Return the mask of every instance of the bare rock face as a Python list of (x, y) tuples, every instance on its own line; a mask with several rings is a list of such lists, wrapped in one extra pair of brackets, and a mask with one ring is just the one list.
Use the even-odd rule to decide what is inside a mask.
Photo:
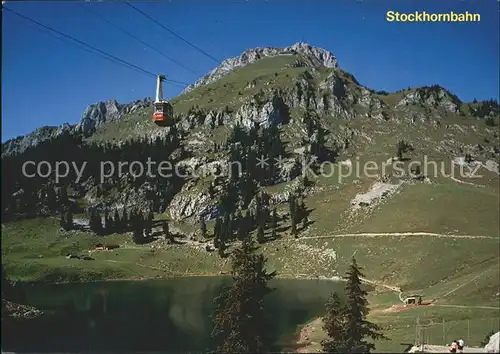
[(279, 96), (274, 96), (273, 99), (267, 102), (262, 106), (253, 100), (248, 103), (243, 105), (236, 113), (236, 122), (240, 123), (243, 127), (250, 128), (256, 123), (262, 127), (266, 127), (283, 123), (287, 120), (287, 107)]
[(438, 86), (433, 86), (429, 87), (424, 87), (412, 90), (408, 93), (397, 103), (396, 108), (411, 105), (424, 105), (428, 107), (440, 108), (447, 112), (454, 113), (459, 112), (460, 100), (443, 88)]
[(180, 221), (189, 218), (197, 219), (202, 218), (209, 220), (213, 219), (219, 215), (218, 206), (213, 203), (209, 194), (205, 192), (193, 191), (189, 191), (189, 187), (182, 190), (174, 197), (169, 206), (169, 214), (173, 220)]
[(121, 108), (116, 100), (111, 100), (106, 102), (100, 102), (96, 104), (93, 104), (86, 108), (83, 114), (81, 121), (76, 125), (75, 130), (82, 133), (85, 137), (86, 136), (92, 133), (101, 125), (107, 121), (111, 121), (115, 119), (119, 118), (120, 114)]
[(84, 112), (81, 120), (74, 128), (75, 132), (80, 133), (84, 136), (88, 136), (94, 132), (98, 128), (105, 123), (122, 118), (124, 114), (132, 113), (138, 109), (152, 106), (152, 103), (151, 99), (147, 98), (146, 99), (135, 101), (128, 104), (120, 104), (115, 100), (111, 100), (90, 105)]
[(301, 55), (307, 58), (313, 66), (320, 67), (337, 68), (337, 59), (332, 53), (324, 49), (312, 46), (306, 43), (300, 42), (283, 48), (271, 47), (256, 48), (245, 51), (238, 57), (231, 58), (223, 61), (221, 65), (211, 71), (206, 75), (195, 83), (186, 88), (183, 93), (190, 91), (194, 88), (214, 82), (226, 75), (236, 68), (245, 66), (265, 57), (270, 57), (282, 55)]
[(31, 306), (19, 304), (12, 302), (2, 298), (2, 311), (4, 315), (17, 318), (21, 318), (30, 319), (38, 317), (44, 314), (44, 312), (38, 309)]
[(497, 332), (491, 336), (489, 341), (487, 345), (484, 348), (484, 352), (489, 353), (500, 353), (500, 332)]
[(300, 156), (296, 156), (294, 157), (286, 158), (282, 159), (281, 164), (277, 167), (279, 167), (279, 174), (281, 182), (287, 182), (292, 180), (301, 174), (301, 170), (302, 166)]
[(34, 147), (46, 141), (64, 134), (70, 134), (72, 127), (68, 123), (64, 123), (64, 124), (58, 127), (50, 126), (46, 126), (38, 128), (32, 132), (24, 136), (9, 140), (2, 144), (2, 157), (17, 154), (23, 153), (27, 148)]
[(291, 108), (302, 108), (306, 110), (315, 110), (319, 113), (321, 113), (347, 119), (352, 118), (352, 114), (341, 101), (347, 98), (347, 88), (344, 82), (337, 74), (333, 73), (320, 83), (317, 87), (311, 83), (313, 78), (312, 74), (307, 71), (300, 75), (293, 86), (282, 93), (283, 99), (286, 105)]

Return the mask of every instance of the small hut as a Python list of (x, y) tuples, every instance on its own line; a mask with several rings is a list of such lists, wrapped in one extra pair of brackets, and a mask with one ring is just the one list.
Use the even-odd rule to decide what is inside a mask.
[(415, 295), (411, 295), (404, 298), (403, 301), (405, 305), (421, 305), (422, 303), (422, 295), (414, 294)]

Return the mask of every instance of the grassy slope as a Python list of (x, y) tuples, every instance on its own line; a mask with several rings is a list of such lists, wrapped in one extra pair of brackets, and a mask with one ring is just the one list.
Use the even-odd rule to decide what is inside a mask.
[[(172, 245), (160, 250), (154, 250), (149, 246), (137, 246), (132, 243), (130, 234), (116, 235), (109, 235), (104, 238), (96, 236), (91, 233), (74, 231), (66, 232), (59, 230), (58, 219), (37, 219), (5, 224), (2, 231), (2, 253), (8, 274), (13, 278), (26, 280), (69, 281), (82, 281), (100, 279), (109, 279), (126, 278), (133, 279), (213, 273), (217, 272), (225, 266), (216, 256), (190, 247), (178, 245)], [(94, 252), (90, 254), (94, 259), (88, 261), (64, 258), (68, 254), (87, 254), (95, 245), (104, 241), (108, 243), (121, 244), (120, 248), (116, 250), (107, 252)]]

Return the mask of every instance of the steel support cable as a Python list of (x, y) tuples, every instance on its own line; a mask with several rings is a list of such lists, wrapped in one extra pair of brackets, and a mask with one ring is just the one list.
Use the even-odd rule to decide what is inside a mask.
[(116, 28), (130, 37), (141, 43), (147, 47), (152, 50), (174, 63), (200, 78), (202, 75), (196, 72), (175, 59), (167, 55), (161, 51), (139, 38), (130, 32), (117, 25), (106, 18), (102, 15), (86, 6), (80, 3), (76, 3), (90, 13), (99, 18), (103, 21)]
[(174, 31), (167, 27), (162, 24), (140, 9), (125, 0), (124, 3), (155, 23), (170, 33), (190, 46), (200, 52), (206, 56), (221, 65), (221, 61), (194, 44), (181, 36)]
[[(124, 66), (128, 68), (142, 73), (149, 76), (155, 77), (156, 79), (157, 75), (134, 64), (128, 62), (114, 55), (108, 53), (100, 49), (86, 43), (80, 40), (39, 22), (4, 6), (1, 8), (13, 13), (27, 21), (35, 24), (43, 28), (59, 35), (74, 42), (65, 42), (67, 43), (71, 43), (75, 42), (79, 44), (79, 49), (85, 49), (81, 47), (84, 46), (86, 51), (90, 51), (86, 48), (89, 48), (94, 51), (92, 53), (96, 54), (97, 53), (107, 59)], [(189, 84), (184, 82), (176, 80), (166, 79), (165, 81), (179, 84), (188, 86)], [(63, 38), (57, 37), (55, 37), (61, 39)]]

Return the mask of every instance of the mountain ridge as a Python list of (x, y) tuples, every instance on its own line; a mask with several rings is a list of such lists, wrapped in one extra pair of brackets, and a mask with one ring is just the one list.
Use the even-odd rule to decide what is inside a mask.
[(208, 73), (193, 84), (188, 86), (182, 93), (185, 93), (197, 87), (211, 83), (218, 80), (232, 71), (236, 68), (245, 66), (265, 57), (271, 57), (281, 55), (299, 54), (308, 57), (309, 59), (316, 60), (316, 64), (331, 68), (337, 67), (337, 58), (329, 51), (325, 49), (313, 46), (304, 42), (296, 42), (295, 44), (285, 47), (259, 47), (245, 50), (241, 55), (224, 60), (221, 65), (213, 69)]
[[(284, 55), (298, 58), (285, 65), (284, 68), (304, 68), (312, 71), (304, 71), (304, 77), (298, 77), (297, 85), (301, 85), (301, 90), (309, 90), (311, 74), (322, 68), (331, 69), (331, 74), (318, 86), (318, 90), (329, 90), (332, 83), (334, 94), (339, 99), (346, 91), (344, 80), (339, 81), (336, 73), (339, 69), (337, 59), (330, 51), (302, 42), (298, 42), (286, 47), (260, 47), (246, 50), (239, 56), (225, 60), (222, 65), (212, 70), (189, 87), (171, 101), (181, 100), (195, 90), (212, 85), (226, 78), (236, 70), (247, 67), (266, 58), (274, 58)], [(381, 111), (394, 109), (405, 110), (410, 106), (435, 107), (440, 106), (451, 113), (466, 114), (485, 117), (498, 115), (500, 111), (498, 104), (493, 101), (463, 102), (455, 95), (447, 89), (439, 85), (416, 87), (390, 93), (382, 91), (377, 91), (362, 85), (349, 73), (343, 72), (347, 78), (360, 88), (359, 97), (352, 100), (352, 104), (359, 103), (369, 108), (376, 108), (380, 110), (375, 116), (381, 118), (387, 117), (388, 113)], [(123, 117), (143, 109), (152, 109), (152, 99), (148, 97), (127, 103), (119, 103), (113, 99), (90, 104), (85, 110), (79, 122), (72, 125), (66, 123), (56, 127), (41, 127), (32, 132), (22, 136), (8, 140), (2, 144), (2, 156), (6, 156), (16, 153), (22, 153), (27, 147), (35, 146), (39, 143), (66, 133), (79, 134), (86, 138), (90, 137), (101, 127), (120, 121)], [(303, 104), (295, 99), (288, 100), (288, 105)], [(402, 96), (393, 104), (389, 104), (393, 96)], [(247, 86), (253, 86), (258, 77), (248, 81)], [(212, 114), (217, 115), (221, 113), (216, 110)], [(263, 100), (268, 100), (273, 97), (269, 96)], [(243, 101), (238, 108), (245, 105)], [(244, 112), (238, 116), (246, 116)]]

